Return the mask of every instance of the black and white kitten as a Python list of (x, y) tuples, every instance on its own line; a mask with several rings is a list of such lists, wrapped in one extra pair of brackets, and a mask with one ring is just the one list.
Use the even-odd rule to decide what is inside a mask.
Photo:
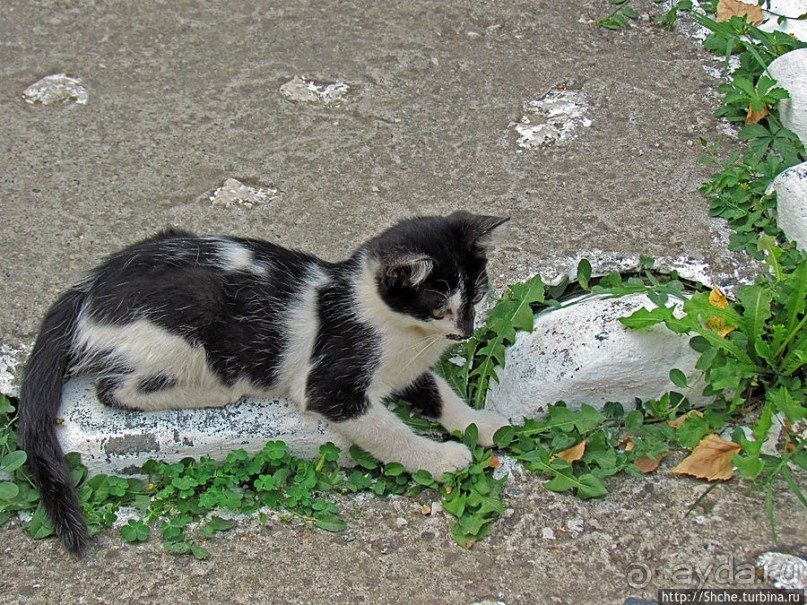
[(475, 309), (487, 290), (486, 253), (506, 218), (457, 212), (447, 217), (424, 217), (403, 221), (361, 246), (350, 258), (337, 264), (258, 240), (229, 237), (200, 237), (183, 231), (167, 231), (112, 255), (54, 303), (44, 320), (21, 388), (19, 431), (34, 480), (57, 533), (70, 552), (80, 553), (88, 544), (87, 526), (55, 431), (64, 380), (79, 373), (96, 373), (98, 398), (107, 405), (134, 410), (223, 406), (248, 395), (289, 397), (302, 409), (326, 419), (341, 434), (382, 461), (402, 463), (409, 472), (424, 468), (438, 479), (471, 463), (471, 452), (456, 440), (439, 443), (415, 434), (381, 403), (384, 398), (395, 395), (410, 401), (451, 432), (477, 424), (480, 444), (491, 445), (494, 432), (508, 422), (495, 412), (473, 410), (454, 393), (444, 380), (430, 371), (450, 343), (472, 335)]

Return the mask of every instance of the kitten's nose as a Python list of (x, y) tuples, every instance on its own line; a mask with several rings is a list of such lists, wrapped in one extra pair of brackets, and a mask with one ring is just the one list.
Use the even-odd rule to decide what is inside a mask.
[(458, 333), (448, 335), (449, 339), (458, 341), (465, 340), (469, 338), (473, 335), (474, 330), (472, 317), (470, 320), (460, 321), (456, 326)]

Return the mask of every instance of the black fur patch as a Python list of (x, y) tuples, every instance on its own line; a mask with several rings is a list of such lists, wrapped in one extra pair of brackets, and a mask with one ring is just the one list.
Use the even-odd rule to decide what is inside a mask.
[(424, 373), (405, 389), (395, 394), (395, 397), (402, 399), (412, 404), (423, 412), (424, 415), (431, 418), (439, 418), (442, 413), (442, 401), (436, 381), (431, 373)]
[[(284, 328), (277, 319), (291, 305), (312, 265), (326, 265), (314, 257), (285, 249), (267, 242), (237, 238), (200, 238), (184, 232), (167, 232), (112, 256), (94, 272), (92, 318), (103, 323), (122, 324), (141, 318), (149, 319), (168, 331), (186, 338), (192, 345), (204, 347), (211, 366), (225, 384), (231, 385), (245, 377), (260, 387), (271, 388), (275, 380), (287, 338)], [(244, 271), (225, 271), (219, 265), (222, 244), (239, 245), (251, 251), (257, 264), (265, 270), (265, 275)]]
[(141, 380), (137, 387), (138, 392), (142, 394), (151, 394), (175, 387), (178, 383), (176, 377), (165, 373), (159, 373)]
[(426, 279), (413, 288), (404, 280), (396, 278), (397, 272), (381, 271), (377, 281), (381, 297), (393, 310), (427, 321), (431, 320), (436, 309), (440, 308), (448, 297), (461, 289), (464, 294), (458, 322), (462, 337), (468, 337), (472, 333), (475, 312), (472, 301), (477, 294), (486, 287), (488, 279), (486, 271), (487, 260), (484, 247), (479, 243), (490, 231), (504, 221), (495, 217), (477, 217), (463, 213), (456, 213), (448, 217), (421, 217), (400, 223), (380, 235), (367, 245), (386, 267), (398, 265), (401, 258), (422, 257), (432, 259), (432, 268)]
[(320, 414), (329, 420), (337, 422), (352, 419), (362, 415), (369, 405), (366, 394), (372, 373), (378, 362), (380, 344), (373, 328), (360, 322), (354, 315), (355, 302), (351, 294), (352, 284), (343, 277), (334, 281), (320, 291), (318, 301), (319, 328), (312, 357), (312, 368), (308, 376), (306, 392), (308, 409)]
[(96, 382), (96, 395), (100, 402), (106, 406), (118, 409), (126, 409), (113, 394), (121, 386), (122, 382), (120, 378), (103, 377)]

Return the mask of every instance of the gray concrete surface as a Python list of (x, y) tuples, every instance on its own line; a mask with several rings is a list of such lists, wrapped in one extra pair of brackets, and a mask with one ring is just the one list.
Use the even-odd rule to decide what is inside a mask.
[[(726, 139), (712, 113), (719, 102), (698, 45), (679, 34), (655, 29), (643, 20), (628, 32), (606, 32), (592, 22), (613, 9), (605, 0), (564, 3), (541, 0), (501, 3), (459, 1), (426, 3), (334, 2), (97, 2), (5, 0), (0, 8), (0, 343), (15, 350), (31, 343), (42, 314), (58, 293), (106, 254), (172, 223), (192, 230), (264, 237), (335, 259), (400, 217), (465, 209), (513, 216), (512, 238), (491, 266), (499, 282), (513, 281), (545, 267), (564, 267), (578, 255), (693, 257), (718, 277), (750, 272), (743, 259), (725, 252), (726, 228), (711, 218), (697, 189), (711, 171), (700, 164), (699, 138)], [(419, 517), (420, 502), (408, 499), (344, 501), (351, 527), (337, 535), (275, 522), (261, 528), (253, 519), (210, 543), (207, 563), (165, 555), (158, 540), (130, 548), (111, 530), (97, 537), (86, 561), (72, 561), (54, 541), (33, 542), (13, 525), (0, 528), (0, 603), (35, 602), (397, 602), (620, 603), (630, 596), (653, 597), (655, 588), (672, 586), (676, 565), (700, 573), (726, 563), (734, 572), (772, 545), (762, 496), (735, 482), (719, 487), (696, 514), (682, 517), (705, 485), (658, 474), (643, 479), (614, 478), (609, 498), (588, 503), (550, 493), (534, 477), (512, 482), (508, 495), (509, 516), (469, 552), (451, 543), (444, 516)], [(521, 149), (515, 127), (532, 101), (559, 85), (585, 92), (591, 126), (577, 128), (571, 140), (543, 149)], [(36, 106), (24, 102), (22, 92), (46, 75), (63, 72), (80, 80), (88, 92), (87, 104)], [(350, 86), (344, 100), (329, 105), (289, 100), (279, 88), (297, 76)], [(213, 206), (208, 197), (230, 177), (279, 192), (255, 208)], [(804, 510), (783, 490), (780, 525), (783, 550), (799, 553), (807, 525)], [(647, 585), (627, 576), (637, 562), (653, 576)], [(636, 1), (640, 12), (655, 10), (650, 2)]]
[[(643, 26), (622, 34), (603, 30), (590, 21), (612, 8), (601, 0), (561, 5), (547, 1), (513, 2), (506, 6), (476, 2), (408, 3), (339, 2), (259, 3), (4, 1), (0, 29), (0, 205), (1, 343), (12, 347), (30, 342), (42, 314), (58, 293), (109, 252), (173, 223), (192, 230), (264, 237), (336, 260), (392, 221), (419, 213), (444, 213), (459, 208), (510, 214), (514, 219), (511, 243), (495, 260), (494, 271), (525, 273), (586, 250), (704, 258), (718, 272), (731, 265), (697, 189), (711, 169), (699, 165), (698, 137), (720, 138), (712, 113), (718, 103), (696, 45), (678, 35)], [(559, 84), (581, 87), (589, 100), (591, 127), (580, 128), (572, 141), (543, 150), (520, 150), (512, 124), (524, 116), (526, 104)], [(22, 91), (42, 77), (62, 72), (82, 80), (89, 97), (86, 105), (36, 107), (23, 102)], [(212, 207), (207, 197), (230, 176), (280, 189), (275, 201), (254, 210)], [(333, 106), (293, 103), (279, 89), (298, 74), (323, 82), (344, 81), (352, 87), (344, 104)]]

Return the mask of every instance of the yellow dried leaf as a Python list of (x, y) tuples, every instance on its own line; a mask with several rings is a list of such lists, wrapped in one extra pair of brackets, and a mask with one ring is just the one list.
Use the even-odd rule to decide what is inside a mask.
[(756, 25), (762, 22), (764, 16), (762, 9), (759, 5), (742, 2), (738, 0), (719, 0), (717, 7), (716, 22), (723, 22), (728, 21), (735, 16), (742, 18), (747, 16), (747, 21), (752, 24)]
[(746, 125), (756, 124), (769, 114), (767, 107), (763, 106), (762, 110), (756, 111), (749, 106), (746, 119)]
[(704, 478), (710, 481), (730, 479), (733, 475), (733, 466), (732, 461), (733, 455), (740, 452), (741, 446), (733, 442), (724, 440), (716, 435), (712, 434), (707, 436), (692, 450), (691, 454), (670, 472), (692, 475), (699, 478)]
[(638, 459), (634, 461), (634, 465), (638, 467), (641, 472), (647, 474), (652, 472), (656, 470), (660, 464), (662, 460), (666, 457), (667, 453), (666, 451), (657, 458), (651, 458), (646, 456)]
[(424, 504), (421, 509), (421, 511), (422, 515), (427, 516), (431, 515), (432, 511), (431, 506), (427, 505), (429, 504)]
[(489, 463), (489, 467), (495, 469), (500, 467), (501, 463), (498, 457), (494, 455), (493, 455)]
[(727, 298), (723, 292), (717, 287), (713, 287), (710, 293), (709, 297), (709, 301), (711, 305), (719, 308), (725, 308), (728, 306), (728, 302)]
[(734, 326), (729, 325), (721, 318), (715, 316), (711, 316), (707, 321), (707, 327), (714, 331), (718, 333), (720, 337), (724, 338), (730, 333), (736, 329)]
[(557, 454), (557, 458), (562, 459), (570, 463), (582, 459), (585, 452), (586, 442), (585, 440), (580, 443), (564, 451)]
[(686, 420), (688, 418), (693, 415), (703, 417), (703, 413), (698, 410), (692, 410), (687, 413), (671, 421), (668, 421), (667, 424), (676, 429), (680, 428)]
[[(716, 316), (712, 316), (707, 321), (707, 327), (716, 332), (723, 338), (724, 338), (736, 328), (733, 326), (727, 325), (724, 319)], [(728, 301), (726, 295), (718, 288), (714, 286), (711, 292), (710, 291), (709, 301), (712, 306), (719, 308), (726, 308), (728, 305)]]

